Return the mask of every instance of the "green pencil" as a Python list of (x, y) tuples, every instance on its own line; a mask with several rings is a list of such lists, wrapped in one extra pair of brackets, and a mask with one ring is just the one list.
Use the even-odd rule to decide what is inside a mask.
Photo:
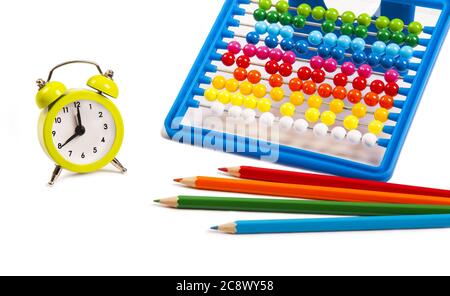
[(220, 197), (192, 196), (179, 196), (177, 197), (155, 200), (155, 202), (172, 208), (185, 209), (211, 210), (228, 211), (266, 212), (279, 213), (309, 214), (332, 215), (359, 216), (380, 216), (403, 215), (450, 214), (450, 206), (414, 205), (374, 203), (336, 202), (328, 201), (312, 201), (289, 199), (264, 199), (242, 198)]

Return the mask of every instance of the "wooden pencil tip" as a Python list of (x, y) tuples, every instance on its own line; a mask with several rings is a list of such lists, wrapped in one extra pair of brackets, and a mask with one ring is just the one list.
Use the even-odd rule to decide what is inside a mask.
[(217, 230), (215, 231), (219, 230), (219, 226), (214, 226), (210, 228), (212, 229), (210, 230)]
[(229, 172), (229, 169), (227, 168), (219, 168), (219, 172), (220, 171), (227, 173)]
[(154, 203), (160, 203), (162, 201), (159, 199), (155, 200), (154, 199)]
[(174, 179), (173, 181), (179, 183), (184, 179), (182, 178), (176, 178), (178, 179)]

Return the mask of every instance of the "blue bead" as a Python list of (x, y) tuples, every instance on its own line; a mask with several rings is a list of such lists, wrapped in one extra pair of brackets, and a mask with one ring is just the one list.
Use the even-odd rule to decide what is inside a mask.
[(364, 51), (366, 43), (365, 43), (364, 39), (360, 38), (354, 38), (352, 42), (351, 47), (354, 52)]
[(386, 44), (384, 42), (380, 41), (377, 41), (373, 43), (372, 48), (372, 52), (377, 55), (383, 55), (385, 52), (386, 48)]
[(344, 59), (345, 57), (345, 50), (343, 48), (339, 47), (336, 47), (332, 49), (331, 54), (333, 58), (337, 61), (340, 61)]
[(326, 45), (323, 44), (318, 47), (318, 52), (319, 56), (325, 59), (331, 57), (331, 47), (326, 46)]
[(308, 43), (306, 41), (302, 40), (295, 42), (295, 51), (300, 54), (304, 54), (308, 52)]
[(267, 23), (263, 21), (261, 21), (256, 23), (255, 28), (256, 33), (260, 34), (258, 35), (263, 35), (267, 33), (268, 27)]
[(258, 34), (255, 32), (251, 32), (247, 34), (246, 39), (247, 43), (256, 45), (257, 44), (259, 43), (260, 39), (259, 34)]
[(392, 68), (395, 64), (395, 59), (393, 57), (389, 56), (383, 56), (381, 60), (381, 64), (383, 68), (387, 70)]
[(294, 49), (295, 45), (294, 41), (291, 39), (283, 39), (280, 44), (281, 48), (285, 51), (292, 51), (290, 50)]
[(285, 39), (292, 39), (294, 36), (294, 29), (290, 26), (284, 26), (280, 31), (280, 35)]
[(280, 29), (281, 29), (279, 24), (271, 24), (270, 26), (269, 24), (267, 31), (270, 36), (272, 36), (277, 37), (279, 34), (280, 33)]
[(396, 56), (399, 54), (400, 50), (400, 46), (398, 44), (392, 43), (388, 45), (387, 44), (386, 51), (386, 55), (395, 57)]
[(409, 62), (408, 59), (403, 58), (399, 58), (396, 62), (395, 65), (397, 69), (399, 72), (403, 72), (407, 71), (409, 66)]
[(321, 32), (316, 30), (311, 32), (310, 33), (308, 37), (308, 41), (313, 45), (317, 45), (316, 46), (321, 44), (322, 42), (323, 36)]
[(345, 35), (343, 35), (338, 38), (337, 43), (338, 46), (345, 49), (346, 50), (350, 48), (352, 41), (352, 40), (349, 36)]
[(338, 37), (333, 33), (329, 33), (324, 36), (323, 43), (324, 44), (330, 47), (335, 47), (337, 44)]
[(278, 38), (274, 36), (267, 36), (265, 40), (265, 45), (270, 48), (272, 49), (277, 47), (278, 45)]
[(363, 63), (367, 60), (367, 56), (364, 51), (357, 51), (353, 53), (352, 58), (353, 62), (358, 65)]
[(368, 64), (372, 67), (376, 67), (380, 64), (381, 60), (380, 56), (373, 53), (372, 53), (368, 56), (367, 60)]
[(400, 51), (399, 53), (401, 57), (406, 59), (409, 60), (412, 58), (413, 58), (414, 52), (413, 48), (409, 46), (403, 46)]

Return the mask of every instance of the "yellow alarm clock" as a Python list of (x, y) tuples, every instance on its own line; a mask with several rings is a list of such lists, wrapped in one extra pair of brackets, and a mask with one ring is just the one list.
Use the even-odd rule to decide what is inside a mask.
[[(47, 82), (41, 79), (37, 81), (39, 91), (36, 96), (36, 102), (39, 108), (43, 109), (40, 117), (38, 130), (40, 143), (47, 155), (55, 162), (56, 166), (48, 185), (53, 185), (63, 169), (78, 173), (88, 173), (100, 170), (111, 162), (116, 168), (125, 174), (126, 170), (116, 157), (122, 145), (124, 134), (124, 126), (121, 114), (110, 98), (117, 98), (119, 93), (117, 85), (113, 80), (113, 71), (102, 72), (100, 66), (93, 62), (85, 61), (71, 61), (56, 66), (51, 70)], [(95, 66), (100, 74), (92, 77), (86, 83), (93, 90), (83, 89), (67, 89), (63, 83), (51, 80), (55, 70), (64, 66), (77, 63), (88, 64)]]

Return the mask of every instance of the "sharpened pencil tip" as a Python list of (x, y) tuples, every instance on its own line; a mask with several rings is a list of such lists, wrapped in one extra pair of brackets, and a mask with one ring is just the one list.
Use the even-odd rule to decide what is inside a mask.
[(154, 203), (160, 203), (161, 200), (159, 199), (155, 200), (154, 199)]
[(214, 226), (210, 228), (212, 229), (210, 230), (219, 230), (219, 226)]
[(178, 183), (182, 181), (184, 179), (182, 178), (173, 179), (175, 180), (173, 181)]
[(218, 168), (220, 169), (218, 170), (223, 172), (228, 173), (229, 169), (228, 171), (228, 168)]

